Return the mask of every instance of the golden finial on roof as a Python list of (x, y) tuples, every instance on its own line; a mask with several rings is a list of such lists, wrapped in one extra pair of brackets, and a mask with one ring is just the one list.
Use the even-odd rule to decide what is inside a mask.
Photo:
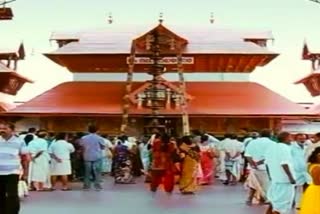
[(113, 22), (113, 18), (112, 13), (109, 13), (108, 16), (108, 21), (107, 19), (108, 23), (108, 24), (112, 24)]
[(212, 12), (211, 11), (210, 18), (210, 22), (212, 25), (215, 21), (214, 17), (214, 13)]
[(162, 24), (164, 20), (163, 16), (163, 12), (160, 12), (159, 17), (159, 23)]

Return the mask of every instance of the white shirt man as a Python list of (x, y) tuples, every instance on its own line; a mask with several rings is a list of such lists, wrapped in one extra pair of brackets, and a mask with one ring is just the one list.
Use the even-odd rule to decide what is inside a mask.
[(266, 166), (264, 162), (265, 160), (265, 154), (268, 149), (277, 143), (273, 141), (268, 137), (262, 137), (253, 140), (248, 144), (245, 150), (245, 156), (249, 162), (250, 173), (248, 177), (245, 185), (256, 192), (250, 192), (250, 194), (247, 203), (251, 205), (254, 194), (262, 201), (266, 200), (266, 196), (269, 185), (269, 178), (266, 170)]
[(29, 154), (27, 148), (25, 144), (21, 139), (14, 135), (14, 124), (0, 123), (0, 186), (0, 213), (10, 213), (17, 214), (19, 213), (20, 205), (18, 193), (18, 188), (19, 176), (21, 173), (21, 156)]
[(221, 150), (225, 155), (225, 165), (227, 180), (224, 184), (228, 184), (230, 181), (230, 175), (232, 178), (232, 184), (234, 184), (239, 180), (240, 176), (240, 169), (241, 153), (242, 153), (244, 149), (243, 144), (236, 139), (236, 137), (231, 137), (227, 136), (225, 140), (221, 141)]
[(290, 147), (291, 137), (289, 133), (283, 132), (278, 135), (280, 143), (276, 143), (271, 146), (267, 151), (265, 157), (265, 161), (271, 180), (271, 184), (267, 194), (267, 197), (271, 204), (269, 208), (269, 213), (276, 212), (282, 214), (284, 214), (291, 210), (293, 203), (295, 192), (295, 178), (294, 173), (293, 160)]

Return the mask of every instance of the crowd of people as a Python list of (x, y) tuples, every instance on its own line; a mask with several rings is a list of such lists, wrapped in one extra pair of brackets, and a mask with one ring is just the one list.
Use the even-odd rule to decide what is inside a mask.
[[(16, 135), (13, 124), (2, 122), (0, 128), (0, 210), (9, 210), (13, 213), (19, 213), (19, 198), (28, 194), (28, 190), (35, 191), (54, 191), (60, 186), (62, 191), (71, 191), (70, 181), (83, 182), (83, 191), (89, 191), (93, 186), (96, 191), (102, 191), (103, 175), (107, 174), (113, 177), (115, 184), (134, 184), (138, 176), (145, 176), (145, 182), (150, 183), (150, 190), (154, 195), (162, 184), (166, 193), (170, 195), (176, 187), (184, 195), (195, 194), (200, 186), (209, 185), (220, 182), (227, 186), (236, 186), (241, 180), (248, 191), (246, 203), (249, 207), (254, 204), (270, 205), (266, 214), (280, 214), (288, 212), (293, 208), (300, 209), (300, 214), (320, 214), (320, 208), (320, 142), (320, 133), (310, 137), (303, 134), (292, 135), (286, 132), (280, 132), (276, 138), (270, 130), (263, 130), (259, 133), (253, 132), (240, 139), (236, 134), (225, 134), (224, 139), (217, 139), (212, 135), (194, 130), (191, 135), (178, 138), (164, 134), (156, 133), (151, 136), (138, 139), (123, 135), (111, 138), (107, 136), (98, 134), (98, 127), (90, 125), (86, 134), (81, 133), (73, 134), (61, 133), (53, 134), (46, 131), (30, 128), (28, 132)], [(56, 184), (60, 181), (61, 185)]]

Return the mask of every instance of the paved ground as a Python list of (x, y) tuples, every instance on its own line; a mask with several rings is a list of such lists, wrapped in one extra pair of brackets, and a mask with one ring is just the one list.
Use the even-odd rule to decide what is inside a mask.
[(70, 192), (64, 192), (60, 191), (39, 193), (32, 193), (31, 196), (23, 201), (21, 214), (103, 214), (107, 213), (122, 214), (163, 214), (164, 212), (167, 214), (211, 214), (215, 213), (222, 214), (263, 214), (266, 207), (260, 207), (256, 206), (250, 207), (245, 206), (245, 193), (241, 186), (235, 187), (227, 187), (219, 185), (207, 187), (200, 190), (196, 196), (184, 196), (179, 194), (179, 192), (175, 192), (172, 196), (168, 196), (164, 193), (160, 191), (153, 198), (147, 190), (147, 186), (141, 182), (131, 185), (114, 185), (112, 179), (108, 178), (104, 185), (104, 190), (100, 192), (91, 191), (89, 192), (84, 192), (80, 190), (80, 186), (75, 186), (76, 189)]

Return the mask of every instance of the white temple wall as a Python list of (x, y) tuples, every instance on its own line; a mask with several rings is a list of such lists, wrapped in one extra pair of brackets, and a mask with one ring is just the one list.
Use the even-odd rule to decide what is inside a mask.
[[(185, 76), (186, 81), (195, 82), (195, 81), (202, 82), (212, 81), (212, 82), (216, 81), (223, 82), (246, 82), (250, 81), (250, 74), (244, 73), (186, 73)], [(73, 81), (100, 81), (98, 82), (107, 81), (126, 81), (126, 73), (73, 73)], [(143, 81), (151, 79), (151, 75), (140, 73), (134, 73), (133, 78), (134, 81)], [(178, 73), (168, 73), (164, 74), (164, 78), (170, 81), (178, 81)]]

